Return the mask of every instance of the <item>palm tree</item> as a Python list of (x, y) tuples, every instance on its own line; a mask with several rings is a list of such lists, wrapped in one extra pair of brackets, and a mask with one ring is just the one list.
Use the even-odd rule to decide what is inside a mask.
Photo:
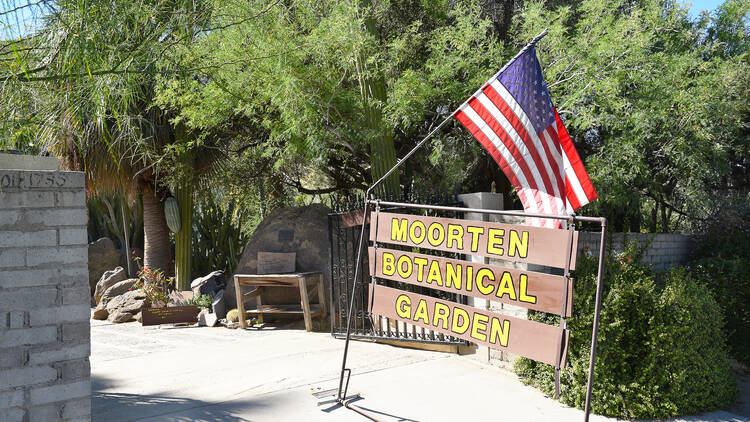
[[(174, 186), (191, 184), (217, 157), (216, 138), (196, 142), (196, 135), (174, 120), (176, 113), (153, 104), (157, 86), (175, 75), (190, 75), (181, 63), (196, 33), (207, 24), (211, 5), (203, 2), (158, 0), (112, 1), (106, 0), (82, 2), (61, 0), (44, 17), (44, 26), (21, 40), (10, 40), (0, 54), (15, 66), (6, 67), (2, 96), (11, 99), (17, 86), (32, 87), (35, 97), (35, 120), (39, 140), (52, 152), (60, 157), (67, 168), (86, 172), (88, 193), (111, 191), (141, 195), (143, 206), (144, 244), (144, 265), (172, 273), (169, 231), (164, 215), (163, 200)], [(185, 209), (182, 221), (190, 222), (192, 209)], [(190, 233), (191, 225), (187, 224), (186, 232)]]

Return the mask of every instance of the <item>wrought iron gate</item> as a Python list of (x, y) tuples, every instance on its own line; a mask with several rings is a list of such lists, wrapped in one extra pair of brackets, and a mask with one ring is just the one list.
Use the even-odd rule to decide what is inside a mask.
[[(330, 270), (331, 278), (330, 300), (331, 306), (331, 334), (338, 339), (346, 337), (347, 312), (353, 293), (355, 297), (352, 319), (351, 337), (361, 339), (401, 341), (438, 344), (465, 345), (466, 341), (400, 322), (377, 316), (373, 318), (368, 311), (368, 306), (369, 262), (367, 253), (363, 254), (357, 293), (352, 291), (362, 220), (363, 197), (356, 195), (334, 197), (333, 212), (329, 216), (329, 237), (331, 256)], [(405, 195), (400, 198), (401, 202), (424, 203), (432, 205), (463, 206), (455, 194), (437, 193)], [(377, 283), (465, 304), (468, 297), (431, 289), (408, 285), (384, 279), (379, 279)], [(456, 218), (463, 218), (463, 213), (456, 212), (439, 213), (433, 211), (428, 215)], [(421, 211), (402, 208), (381, 208), (382, 212), (388, 210), (403, 213), (412, 213)], [(464, 258), (446, 252), (447, 257)]]

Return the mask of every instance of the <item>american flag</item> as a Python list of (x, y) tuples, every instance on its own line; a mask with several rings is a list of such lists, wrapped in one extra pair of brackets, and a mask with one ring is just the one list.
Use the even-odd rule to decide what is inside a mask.
[[(516, 190), (526, 212), (560, 215), (569, 214), (598, 197), (578, 154), (551, 100), (534, 47), (531, 46), (502, 71), (494, 76), (479, 90), (455, 111), (453, 115), (479, 142), (497, 162)], [(561, 227), (560, 220), (532, 218), (530, 224), (546, 227)]]

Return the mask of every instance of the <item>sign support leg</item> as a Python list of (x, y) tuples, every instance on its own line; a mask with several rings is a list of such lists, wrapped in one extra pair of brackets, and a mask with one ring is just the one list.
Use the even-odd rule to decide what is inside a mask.
[(600, 313), (605, 253), (605, 248), (607, 224), (606, 218), (601, 218), (601, 233), (599, 257), (595, 306), (595, 310), (592, 333), (591, 352), (590, 356), (588, 380), (586, 392), (584, 422), (588, 422), (591, 409), (591, 397), (594, 378), (594, 369), (598, 332), (599, 319)]

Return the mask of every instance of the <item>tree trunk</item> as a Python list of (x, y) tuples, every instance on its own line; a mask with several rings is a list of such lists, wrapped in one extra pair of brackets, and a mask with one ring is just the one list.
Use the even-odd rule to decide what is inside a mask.
[(162, 271), (167, 275), (171, 275), (173, 271), (170, 246), (169, 231), (164, 213), (163, 204), (152, 189), (147, 189), (142, 192), (143, 210), (144, 248), (144, 266), (153, 269), (157, 269)]

